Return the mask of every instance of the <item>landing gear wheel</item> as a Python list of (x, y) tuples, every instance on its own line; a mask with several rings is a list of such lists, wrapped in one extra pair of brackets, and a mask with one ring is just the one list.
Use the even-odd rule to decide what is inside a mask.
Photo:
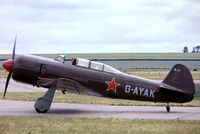
[(167, 103), (166, 108), (167, 112), (170, 112), (170, 108), (168, 104)]
[(42, 110), (42, 111), (37, 108), (34, 109), (39, 113), (45, 113), (49, 110)]

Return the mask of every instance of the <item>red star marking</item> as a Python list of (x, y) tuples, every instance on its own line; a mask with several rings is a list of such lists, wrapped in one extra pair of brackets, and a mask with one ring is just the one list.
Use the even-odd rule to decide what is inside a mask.
[(115, 79), (114, 76), (111, 82), (107, 81), (106, 82), (108, 86), (107, 91), (112, 90), (116, 93), (117, 91), (116, 92), (116, 87), (120, 86), (120, 84), (115, 82)]

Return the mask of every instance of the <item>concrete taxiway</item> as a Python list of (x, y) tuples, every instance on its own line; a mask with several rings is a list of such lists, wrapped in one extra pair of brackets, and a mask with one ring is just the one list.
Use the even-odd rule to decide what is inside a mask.
[(80, 104), (58, 103), (53, 103), (51, 108), (48, 113), (42, 114), (38, 114), (35, 110), (33, 106), (35, 102), (29, 101), (18, 101), (0, 100), (0, 116), (10, 115), (19, 116), (37, 116), (41, 115), (48, 116), (55, 116), (72, 117), (79, 118), (77, 117), (86, 118), (111, 118), (132, 119), (136, 119), (140, 120), (145, 119), (157, 119), (174, 120), (178, 119), (183, 120), (196, 120), (200, 121), (200, 107), (171, 107), (171, 112), (169, 113), (166, 112), (165, 107), (157, 106), (108, 106), (102, 105), (84, 104)]

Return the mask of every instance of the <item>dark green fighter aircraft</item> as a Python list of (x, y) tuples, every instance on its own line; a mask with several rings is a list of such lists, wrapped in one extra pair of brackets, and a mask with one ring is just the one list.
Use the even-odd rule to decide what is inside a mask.
[(167, 104), (166, 108), (169, 113), (170, 110), (169, 103), (182, 103), (191, 101), (194, 97), (195, 89), (192, 76), (188, 68), (183, 65), (179, 64), (175, 65), (163, 81), (159, 83), (154, 81), (130, 75), (121, 72), (105, 64), (85, 59), (77, 58), (72, 59), (72, 64), (64, 64), (65, 57), (61, 56), (55, 59), (56, 60), (41, 57), (33, 56), (19, 55), (15, 57), (16, 38), (13, 49), (12, 58), (5, 61), (2, 63), (3, 68), (9, 72), (7, 79), (4, 93), (4, 97), (5, 97), (7, 89), (11, 76), (16, 81), (29, 84), (34, 86), (48, 88), (48, 90), (43, 97), (38, 98), (34, 106), (36, 111), (40, 113), (44, 113), (49, 110), (54, 96), (55, 90), (61, 90), (65, 94), (66, 91), (71, 93), (88, 95), (102, 97), (112, 98), (119, 99), (136, 100), (143, 101), (162, 102)]

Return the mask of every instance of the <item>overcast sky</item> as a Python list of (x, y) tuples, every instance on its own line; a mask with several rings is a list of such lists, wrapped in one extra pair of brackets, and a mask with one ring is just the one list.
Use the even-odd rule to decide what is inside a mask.
[(16, 33), (18, 37), (17, 42), (17, 53), (86, 53), (119, 52), (182, 52), (183, 46), (188, 46), (190, 52), (192, 47), (200, 44), (200, 0), (44, 0), (0, 0), (0, 53), (11, 53), (15, 35)]

